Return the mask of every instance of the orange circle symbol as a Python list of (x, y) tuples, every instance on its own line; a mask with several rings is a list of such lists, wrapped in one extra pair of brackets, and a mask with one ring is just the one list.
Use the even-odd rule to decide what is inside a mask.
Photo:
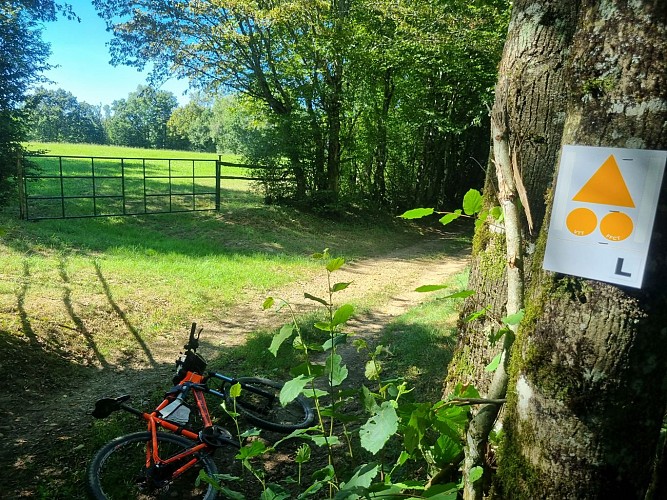
[(568, 214), (566, 221), (567, 228), (576, 236), (585, 236), (592, 233), (595, 229), (597, 225), (597, 218), (595, 214), (592, 210), (585, 208), (576, 208)]
[(600, 225), (600, 231), (605, 238), (611, 241), (621, 241), (627, 238), (633, 232), (634, 226), (632, 219), (627, 215), (621, 212), (612, 212), (602, 218)]

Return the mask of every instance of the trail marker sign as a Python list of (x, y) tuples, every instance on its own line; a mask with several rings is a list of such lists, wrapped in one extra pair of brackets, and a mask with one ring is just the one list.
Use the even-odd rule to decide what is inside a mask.
[(667, 157), (667, 151), (658, 151), (566, 145), (562, 151), (543, 267), (548, 270), (637, 288), (641, 288), (655, 214)]

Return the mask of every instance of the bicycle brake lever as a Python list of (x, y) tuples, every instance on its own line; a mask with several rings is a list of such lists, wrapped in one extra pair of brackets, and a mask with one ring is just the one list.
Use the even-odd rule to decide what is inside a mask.
[(130, 395), (125, 395), (115, 398), (103, 398), (98, 400), (95, 404), (95, 409), (90, 413), (94, 418), (101, 419), (108, 417), (112, 413), (117, 410), (121, 409), (121, 404), (130, 399)]

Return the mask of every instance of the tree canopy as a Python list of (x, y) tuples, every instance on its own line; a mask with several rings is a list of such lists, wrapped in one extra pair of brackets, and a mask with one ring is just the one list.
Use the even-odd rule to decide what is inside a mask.
[(50, 90), (39, 88), (27, 97), (25, 106), (30, 121), (28, 136), (29, 140), (45, 142), (63, 142), (104, 144), (106, 140), (102, 117), (101, 107), (78, 101), (74, 95), (62, 89)]
[(484, 162), (488, 150), (486, 134), (461, 134), (469, 129), (485, 130), (486, 113), (506, 25), (508, 2), (498, 1), (463, 2), (456, 0), (439, 1), (359, 2), (311, 0), (259, 2), (246, 0), (166, 3), (156, 0), (94, 0), (94, 4), (115, 34), (110, 46), (113, 62), (142, 68), (152, 63), (154, 78), (175, 73), (210, 93), (235, 93), (258, 104), (249, 107), (257, 119), (268, 142), (249, 142), (244, 152), (255, 164), (283, 164), (294, 181), (289, 195), (299, 198), (321, 194), (336, 200), (341, 195), (373, 199), (376, 204), (395, 206), (413, 202), (418, 191), (433, 202), (455, 197), (462, 192), (460, 171), (467, 180), (474, 171), (481, 183), (481, 172), (469, 157)]
[(130, 93), (127, 99), (121, 99), (113, 102), (111, 108), (114, 114), (107, 119), (105, 124), (110, 144), (159, 149), (166, 148), (168, 143), (167, 130), (167, 123), (178, 103), (172, 92), (157, 90), (149, 86), (139, 86), (135, 92)]
[(23, 150), (21, 143), (25, 136), (25, 116), (21, 108), (25, 95), (31, 85), (39, 81), (41, 72), (48, 68), (49, 45), (42, 41), (39, 21), (54, 19), (57, 11), (57, 6), (54, 2), (46, 0), (10, 1), (0, 5), (0, 201), (4, 201), (11, 191), (16, 174), (17, 161)]

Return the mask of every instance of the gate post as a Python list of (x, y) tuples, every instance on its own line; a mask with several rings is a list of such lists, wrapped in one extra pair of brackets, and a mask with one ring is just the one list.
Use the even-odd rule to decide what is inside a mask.
[(22, 155), (18, 155), (17, 160), (17, 178), (19, 201), (19, 206), (20, 218), (24, 221), (27, 217), (27, 205), (25, 189), (25, 184), (23, 164), (22, 159), (23, 159)]
[(216, 169), (215, 180), (216, 184), (215, 191), (215, 210), (220, 212), (221, 190), (221, 159), (222, 155), (218, 155), (218, 160), (216, 160)]

